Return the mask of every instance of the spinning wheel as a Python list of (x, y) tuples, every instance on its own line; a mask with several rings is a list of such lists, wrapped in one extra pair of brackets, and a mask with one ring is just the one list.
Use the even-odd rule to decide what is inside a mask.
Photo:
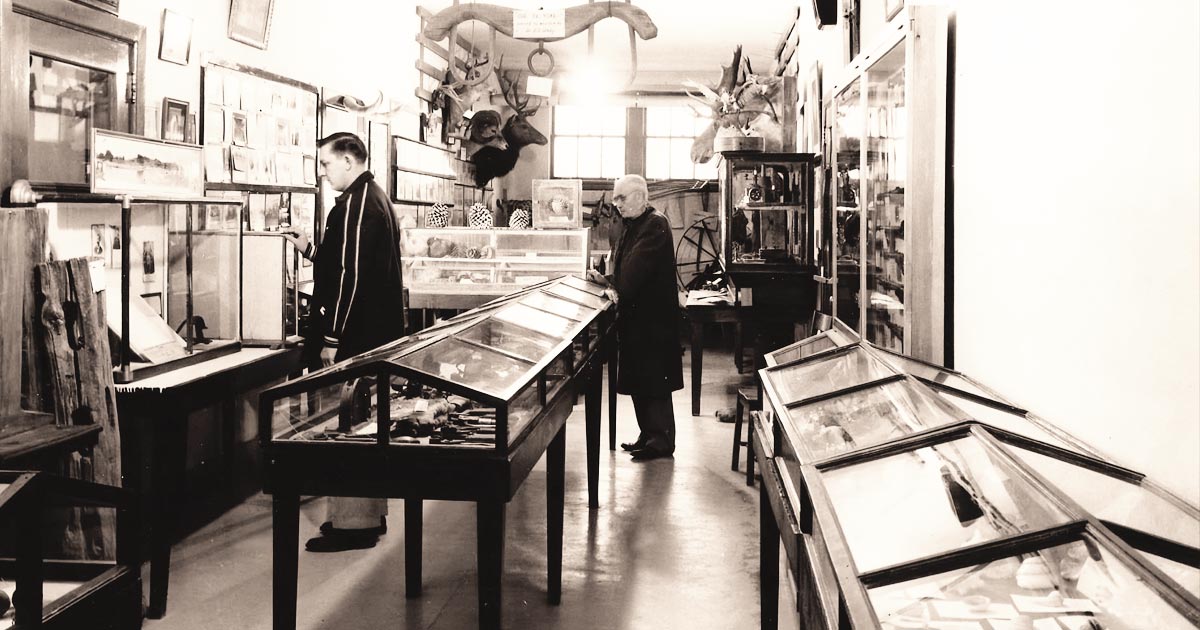
[(716, 238), (718, 217), (710, 215), (700, 218), (685, 230), (676, 246), (675, 255), (678, 286), (683, 291), (688, 290), (697, 278), (719, 265), (719, 245)]

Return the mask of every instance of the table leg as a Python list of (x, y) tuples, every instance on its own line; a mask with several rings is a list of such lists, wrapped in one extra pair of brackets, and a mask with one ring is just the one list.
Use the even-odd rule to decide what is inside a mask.
[(615, 339), (615, 333), (612, 333), (614, 339), (609, 341), (610, 347), (607, 360), (608, 375), (608, 388), (607, 392), (609, 428), (609, 451), (615, 451), (617, 442), (616, 434), (617, 430), (617, 392), (616, 388), (617, 370), (617, 349)]
[(150, 483), (156, 487), (150, 491), (152, 504), (150, 516), (152, 520), (150, 598), (147, 614), (147, 618), (158, 619), (165, 615), (168, 595), (172, 538), (178, 516), (173, 508), (173, 498), (183, 496), (185, 491), (186, 461), (187, 417), (185, 413), (182, 418), (149, 417), (147, 426), (152, 433), (154, 452), (152, 456), (153, 475)]
[(21, 510), (16, 510), (16, 580), (22, 587), (14, 593), (15, 621), (20, 628), (42, 628), (43, 614), (44, 573), (41, 556), (41, 524), (44, 507), (40, 498), (35, 497), (24, 503)]
[(479, 624), (480, 630), (498, 630), (501, 626), (501, 581), (503, 569), (505, 518), (506, 504), (501, 500), (477, 501), (477, 541)]
[(763, 483), (760, 487), (760, 617), (762, 630), (778, 630), (779, 558), (780, 536), (768, 497), (766, 488), (767, 484)]
[(423, 499), (405, 499), (404, 508), (406, 591), (406, 598), (418, 598), (422, 592), (423, 511)]
[(294, 494), (277, 494), (273, 495), (272, 505), (273, 527), (273, 573), (272, 580), (273, 630), (292, 630), (296, 629), (299, 528), (299, 496)]
[(733, 348), (735, 368), (738, 374), (743, 374), (743, 337), (742, 324), (738, 321), (733, 322), (734, 330)]
[(599, 508), (598, 496), (599, 458), (600, 440), (602, 371), (603, 366), (596, 358), (586, 369), (585, 414), (585, 422), (587, 453), (589, 508)]
[(691, 325), (691, 390), (692, 415), (697, 417), (700, 413), (704, 336), (703, 323), (693, 318)]
[(547, 449), (547, 547), (548, 569), (548, 600), (551, 605), (561, 604), (562, 581), (563, 529), (565, 494), (565, 436), (566, 426), (565, 423)]

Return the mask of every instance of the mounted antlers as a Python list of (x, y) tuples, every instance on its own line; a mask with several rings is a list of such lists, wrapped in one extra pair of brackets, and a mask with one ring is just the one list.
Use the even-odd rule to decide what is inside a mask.
[(493, 146), (483, 146), (470, 159), (476, 166), (475, 184), (482, 189), (493, 178), (507, 175), (515, 166), (522, 148), (530, 144), (545, 145), (548, 141), (546, 137), (529, 123), (527, 119), (535, 114), (540, 106), (529, 107), (530, 96), (519, 97), (517, 85), (520, 80), (511, 81), (502, 74), (498, 74), (505, 102), (515, 111), (507, 120), (501, 132), (508, 145), (504, 148)]

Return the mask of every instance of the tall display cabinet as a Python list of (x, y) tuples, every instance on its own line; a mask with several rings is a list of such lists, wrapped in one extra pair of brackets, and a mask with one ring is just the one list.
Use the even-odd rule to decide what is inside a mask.
[(948, 62), (953, 52), (949, 46), (951, 23), (946, 7), (914, 6), (906, 9), (888, 25), (889, 33), (878, 47), (857, 57), (834, 85), (829, 130), (832, 167), (828, 195), (834, 226), (822, 233), (823, 247), (835, 253), (837, 263), (829, 266), (825, 280), (835, 286), (833, 313), (869, 341), (887, 349), (926, 360), (949, 362), (946, 340), (950, 335), (946, 278), (949, 271), (946, 228), (950, 200), (947, 193), (949, 120)]

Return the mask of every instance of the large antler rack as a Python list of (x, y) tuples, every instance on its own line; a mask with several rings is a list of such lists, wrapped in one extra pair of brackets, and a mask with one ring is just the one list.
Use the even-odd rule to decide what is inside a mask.
[(512, 109), (519, 115), (526, 117), (530, 117), (536, 114), (541, 105), (540, 101), (531, 110), (529, 107), (531, 96), (527, 94), (521, 99), (519, 89), (521, 74), (522, 73), (518, 72), (515, 80), (509, 80), (503, 72), (498, 72), (497, 77), (500, 83), (502, 96), (507, 104)]

